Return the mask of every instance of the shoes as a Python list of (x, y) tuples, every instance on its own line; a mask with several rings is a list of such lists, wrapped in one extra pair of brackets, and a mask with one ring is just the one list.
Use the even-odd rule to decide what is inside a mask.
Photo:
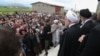
[(48, 52), (47, 53), (46, 51), (45, 56), (48, 56)]

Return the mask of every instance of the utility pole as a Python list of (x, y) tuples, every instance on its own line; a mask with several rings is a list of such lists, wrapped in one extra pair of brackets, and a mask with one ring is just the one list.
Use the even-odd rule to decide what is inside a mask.
[(75, 12), (76, 10), (77, 4), (76, 0), (75, 1)]

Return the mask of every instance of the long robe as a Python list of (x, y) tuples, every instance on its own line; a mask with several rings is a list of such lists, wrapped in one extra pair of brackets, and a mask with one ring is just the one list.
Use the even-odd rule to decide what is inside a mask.
[[(83, 35), (88, 35), (89, 32), (90, 34), (90, 31), (94, 28), (95, 24), (90, 20), (91, 21), (86, 22), (82, 28), (81, 28), (80, 32), (80, 36)], [(82, 52), (85, 46), (86, 42), (88, 38), (87, 36), (83, 39), (83, 41), (80, 45), (79, 50), (79, 54)]]
[(91, 30), (91, 28), (92, 30), (95, 25), (92, 21), (91, 19), (90, 21), (86, 22), (81, 29), (80, 32), (81, 36), (83, 34), (87, 35)]
[[(55, 46), (59, 43), (60, 33), (60, 25), (59, 27), (56, 31), (52, 33), (52, 41), (54, 46)], [(54, 23), (51, 27), (51, 31), (54, 31), (57, 27), (56, 23), (55, 25)]]
[(61, 34), (60, 39), (60, 48), (62, 46), (64, 39), (64, 34), (67, 29), (67, 27), (63, 29), (63, 34)]
[(88, 34), (88, 37), (85, 47), (82, 52), (80, 56), (100, 56), (100, 24), (96, 26), (95, 26), (92, 31)]
[(64, 35), (63, 38), (64, 36), (64, 41), (61, 47), (60, 48), (58, 55), (59, 56), (75, 56), (77, 53), (77, 51), (79, 44), (78, 40), (79, 36), (80, 29), (78, 25), (76, 24), (70, 27), (70, 28), (65, 31), (63, 35)]

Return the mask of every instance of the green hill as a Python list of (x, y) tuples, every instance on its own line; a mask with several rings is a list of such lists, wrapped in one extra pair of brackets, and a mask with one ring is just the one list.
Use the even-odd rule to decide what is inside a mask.
[(27, 12), (32, 11), (32, 9), (27, 7), (14, 7), (4, 6), (0, 6), (0, 12), (9, 12), (22, 11)]

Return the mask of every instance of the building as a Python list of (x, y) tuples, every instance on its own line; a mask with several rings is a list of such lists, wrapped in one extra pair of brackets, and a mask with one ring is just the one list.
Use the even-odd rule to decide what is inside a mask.
[(37, 2), (30, 4), (32, 5), (32, 9), (33, 11), (37, 11), (39, 13), (45, 13), (45, 12), (50, 14), (55, 13), (64, 13), (65, 11), (64, 12), (64, 7), (62, 6), (52, 4), (43, 2)]

